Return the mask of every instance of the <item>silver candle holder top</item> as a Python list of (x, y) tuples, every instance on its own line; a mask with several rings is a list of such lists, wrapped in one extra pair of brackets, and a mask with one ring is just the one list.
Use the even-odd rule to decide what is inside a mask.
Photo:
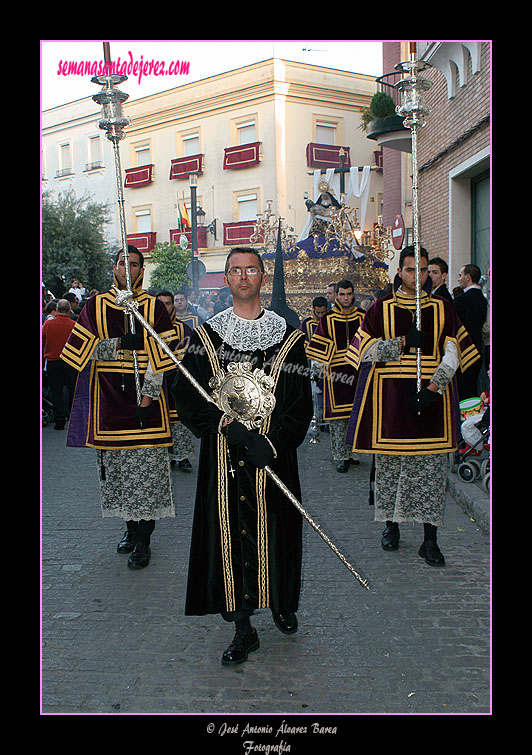
[(432, 86), (432, 82), (418, 76), (419, 72), (431, 67), (428, 62), (413, 60), (398, 63), (394, 69), (410, 74), (395, 84), (395, 88), (402, 92), (403, 97), (402, 104), (396, 107), (397, 114), (404, 117), (404, 125), (410, 127), (419, 125), (424, 127), (425, 123), (424, 116), (430, 113), (431, 109), (424, 101), (424, 92)]
[(99, 128), (106, 131), (107, 138), (112, 141), (118, 141), (125, 137), (123, 130), (130, 123), (130, 119), (124, 115), (122, 105), (128, 98), (128, 94), (115, 88), (117, 84), (127, 80), (127, 76), (119, 74), (108, 74), (93, 77), (91, 81), (102, 86), (102, 90), (91, 98), (102, 106), (102, 118), (98, 124)]

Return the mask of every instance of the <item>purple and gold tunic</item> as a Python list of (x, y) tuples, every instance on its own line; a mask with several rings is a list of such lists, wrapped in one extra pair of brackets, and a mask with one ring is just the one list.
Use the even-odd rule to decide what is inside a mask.
[[(119, 348), (117, 341), (110, 359), (91, 358), (98, 344), (109, 339), (118, 339), (129, 331), (129, 318), (123, 307), (115, 305), (116, 293), (111, 290), (92, 297), (87, 301), (62, 352), (61, 358), (80, 372), (73, 409), (68, 445), (83, 445), (99, 449), (121, 449), (150, 448), (172, 445), (167, 389), (164, 385), (158, 398), (154, 400), (146, 429), (140, 429), (135, 416), (137, 403), (134, 372), (133, 352)], [(167, 310), (161, 302), (141, 289), (136, 287), (133, 292), (140, 313), (167, 343), (171, 348), (175, 348), (176, 330), (172, 326)], [(174, 368), (174, 363), (157, 342), (137, 321), (135, 331), (144, 335), (144, 345), (137, 352), (141, 391), (148, 372), (156, 374)], [(86, 401), (82, 409), (79, 404), (83, 392)]]
[(337, 301), (331, 311), (322, 316), (307, 347), (306, 353), (308, 358), (327, 364), (327, 369), (324, 376), (323, 385), (324, 400), (323, 405), (323, 420), (347, 419), (350, 417), (358, 376), (358, 370), (347, 359), (347, 350), (364, 317), (365, 312), (355, 306), (346, 313)]
[[(446, 300), (421, 292), (421, 330), (426, 334), (421, 359), (422, 388), (432, 382), (438, 383), (438, 373), (442, 373), (441, 386), (431, 405), (418, 414), (413, 405), (413, 398), (417, 391), (416, 349), (406, 354), (400, 354), (400, 337), (406, 335), (415, 321), (416, 311), (415, 298), (398, 291), (374, 302), (367, 312), (362, 325), (353, 339), (347, 352), (347, 358), (355, 368), (360, 370), (353, 407), (348, 427), (347, 440), (357, 452), (394, 455), (419, 455), (447, 453), (456, 449), (460, 427), (454, 369), (445, 378), (445, 355), (452, 351), (463, 371), (480, 358), (480, 354), (459, 319), (452, 304)], [(373, 357), (368, 360), (369, 351), (373, 349)], [(375, 350), (377, 343), (381, 350), (378, 354)]]

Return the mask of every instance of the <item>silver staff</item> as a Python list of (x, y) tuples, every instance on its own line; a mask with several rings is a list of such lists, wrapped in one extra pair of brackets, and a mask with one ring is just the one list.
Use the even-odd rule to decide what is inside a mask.
[[(138, 311), (138, 303), (134, 300), (131, 291), (120, 291), (114, 287), (117, 293), (116, 304), (123, 307), (137, 319), (156, 340), (163, 350), (172, 360), (183, 374), (191, 383), (205, 400), (218, 406), (215, 400), (203, 388), (177, 358), (168, 345)], [(277, 485), (296, 508), (333, 551), (346, 567), (366, 589), (370, 590), (367, 581), (361, 577), (347, 559), (308, 513), (301, 504), (272, 469), (267, 466), (263, 469)]]
[[(118, 142), (126, 136), (122, 129), (130, 123), (130, 119), (123, 115), (122, 103), (130, 96), (114, 87), (128, 78), (124, 75), (111, 74), (109, 42), (103, 42), (107, 74), (93, 77), (91, 81), (102, 86), (102, 90), (91, 98), (102, 106), (103, 117), (98, 124), (99, 128), (106, 130), (106, 135), (113, 145), (119, 214), (120, 229), (123, 257), (126, 273), (126, 283), (128, 291), (131, 291), (131, 281), (124, 206), (124, 198), (122, 184), (122, 175)], [(133, 350), (133, 358), (137, 402), (139, 405), (142, 399), (139, 372), (137, 352)], [(130, 312), (129, 317), (130, 332), (135, 334), (135, 319)]]
[[(317, 395), (317, 384), (313, 383), (312, 387), (313, 405), (313, 414), (309, 429), (311, 437), (309, 442), (312, 444), (316, 444), (320, 442), (319, 435), (320, 434), (318, 417), (319, 415)], [(312, 374), (312, 361), (311, 364), (311, 377), (313, 377)]]
[[(410, 74), (394, 85), (403, 95), (403, 103), (395, 109), (399, 115), (406, 116), (403, 123), (411, 129), (412, 143), (412, 197), (413, 229), (415, 262), (416, 329), (421, 330), (421, 312), (420, 253), (421, 247), (419, 229), (418, 189), (418, 165), (417, 144), (418, 128), (425, 125), (424, 115), (428, 114), (431, 109), (423, 102), (423, 92), (431, 86), (432, 82), (419, 78), (418, 72), (431, 66), (427, 62), (415, 60), (415, 53), (411, 52), (409, 61), (396, 64), (395, 69)], [(421, 391), (421, 349), (417, 347), (417, 391)]]

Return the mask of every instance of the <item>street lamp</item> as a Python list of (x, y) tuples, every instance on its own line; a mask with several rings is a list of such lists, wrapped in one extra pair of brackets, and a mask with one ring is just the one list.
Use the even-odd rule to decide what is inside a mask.
[[(191, 206), (191, 260), (193, 263), (195, 259), (199, 257), (198, 246), (197, 223), (197, 176), (195, 173), (191, 173), (189, 177), (190, 182)], [(197, 265), (192, 264), (192, 283), (194, 292), (197, 294), (199, 290), (199, 282), (197, 269)]]

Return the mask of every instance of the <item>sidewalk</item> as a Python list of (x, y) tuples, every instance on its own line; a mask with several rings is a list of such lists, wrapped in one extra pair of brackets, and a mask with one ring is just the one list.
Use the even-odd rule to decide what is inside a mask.
[(485, 535), (489, 537), (490, 529), (490, 495), (484, 488), (481, 481), (476, 481), (469, 483), (463, 482), (456, 472), (450, 471), (448, 475), (448, 490), (453, 499), (478, 526)]
[[(380, 546), (382, 524), (373, 522), (373, 507), (368, 505), (370, 457), (361, 456), (361, 465), (339, 475), (331, 461), (328, 435), (320, 434), (320, 444), (305, 442), (299, 451), (303, 505), (371, 586), (367, 592), (305, 521), (303, 579), (297, 635), (283, 636), (273, 624), (269, 610), (258, 611), (253, 619), (262, 647), (237, 668), (222, 668), (219, 657), (232, 638), (233, 628), (217, 616), (184, 617), (184, 602), (197, 463), (192, 474), (173, 470), (176, 517), (158, 522), (152, 540), (152, 561), (140, 572), (127, 569), (127, 557), (115, 551), (124, 528), (120, 519), (101, 519), (94, 450), (65, 448), (66, 435), (49, 425), (42, 430), (42, 713), (143, 714), (282, 714), (287, 717), (323, 714), (404, 713), (490, 713), (490, 545), (486, 528), (448, 494), (445, 521), (438, 539), (448, 565), (439, 569), (428, 566), (416, 555), (422, 538), (422, 525), (401, 525), (401, 549), (388, 554)], [(242, 753), (240, 737), (235, 750)], [(217, 718), (216, 728), (226, 720)]]

